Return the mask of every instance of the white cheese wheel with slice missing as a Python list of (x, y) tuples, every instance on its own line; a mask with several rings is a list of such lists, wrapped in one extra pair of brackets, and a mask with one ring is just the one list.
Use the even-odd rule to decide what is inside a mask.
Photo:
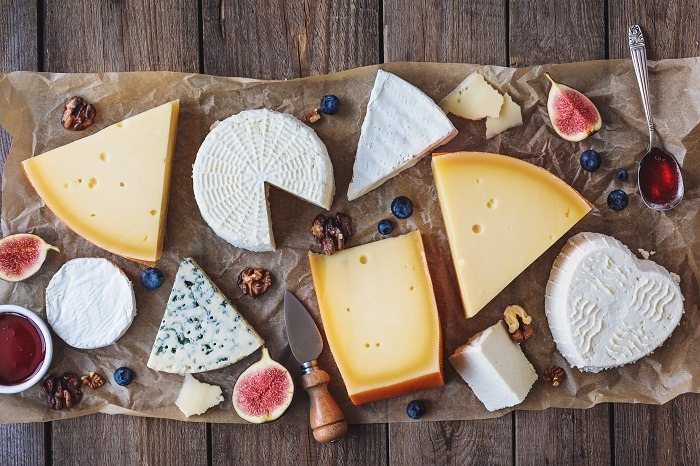
[(330, 208), (335, 190), (332, 164), (325, 145), (312, 129), (293, 116), (265, 109), (244, 111), (220, 122), (208, 135), (199, 150), (194, 164), (193, 179), (195, 198), (204, 219), (217, 235), (237, 247), (257, 252), (276, 250), (267, 198), (270, 184), (324, 209)]
[(71, 346), (81, 349), (94, 349), (111, 345), (124, 335), (131, 325), (136, 314), (136, 305), (133, 287), (130, 281), (121, 269), (108, 260), (99, 258), (78, 258), (65, 263), (50, 281), (46, 291), (46, 304), (47, 320), (58, 336)]

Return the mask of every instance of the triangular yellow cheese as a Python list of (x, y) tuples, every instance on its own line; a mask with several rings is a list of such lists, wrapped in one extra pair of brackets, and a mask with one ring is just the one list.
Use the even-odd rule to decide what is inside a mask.
[(592, 205), (565, 182), (544, 169), (515, 158), (497, 154), (472, 152), (460, 152), (447, 154), (435, 154), (432, 161), (436, 185), (460, 288), (466, 316), (473, 317), (512, 281), (591, 210)]
[(146, 264), (153, 264), (161, 255), (166, 219), (173, 149), (176, 135), (179, 107), (179, 99), (134, 116), (106, 128), (90, 136), (24, 161), (22, 165), (29, 180), (50, 210), (72, 230), (94, 244), (115, 254)]

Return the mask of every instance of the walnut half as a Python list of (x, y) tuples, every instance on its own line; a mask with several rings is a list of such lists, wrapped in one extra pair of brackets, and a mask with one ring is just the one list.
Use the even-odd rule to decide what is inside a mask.
[(316, 217), (313, 222), (311, 231), (317, 242), (325, 254), (332, 255), (336, 252), (345, 249), (353, 234), (351, 218), (347, 215), (339, 212), (334, 216), (325, 217), (322, 213)]
[(521, 343), (533, 337), (534, 335), (534, 330), (531, 326), (532, 319), (520, 305), (509, 305), (504, 312), (504, 319), (507, 325), (512, 340), (517, 343)]
[(263, 268), (256, 268), (248, 267), (240, 272), (237, 283), (244, 295), (248, 295), (254, 299), (258, 296), (266, 292), (269, 287), (272, 283), (271, 275), (269, 271)]
[(61, 122), (65, 129), (71, 130), (82, 131), (92, 124), (96, 114), (96, 110), (94, 106), (80, 97), (74, 96), (66, 101), (62, 115)]
[(550, 384), (555, 387), (559, 386), (561, 381), (566, 377), (566, 372), (560, 367), (556, 366), (552, 366), (547, 368), (542, 376), (542, 380)]

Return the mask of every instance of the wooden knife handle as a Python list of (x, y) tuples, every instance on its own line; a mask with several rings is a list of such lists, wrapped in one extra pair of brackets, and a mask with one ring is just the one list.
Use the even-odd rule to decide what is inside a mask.
[(337, 441), (347, 433), (348, 427), (347, 423), (341, 410), (329, 392), (327, 386), (330, 379), (329, 375), (324, 370), (316, 369), (316, 370), (302, 376), (302, 385), (309, 395), (311, 403), (310, 410), (310, 424), (313, 430), (314, 437), (318, 442), (323, 443)]

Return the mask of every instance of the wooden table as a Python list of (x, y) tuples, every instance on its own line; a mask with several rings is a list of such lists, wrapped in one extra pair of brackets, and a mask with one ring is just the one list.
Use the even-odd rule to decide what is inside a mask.
[[(700, 55), (700, 0), (643, 1), (639, 0), (348, 0), (121, 0), (2, 0), (0, 10), (0, 71), (25, 70), (64, 72), (167, 70), (277, 79), (333, 72), (365, 65), (401, 60), (457, 62), (518, 66), (546, 63), (628, 57), (626, 27), (635, 21), (646, 27), (651, 59)], [(492, 420), (463, 422), (423, 422), (351, 426), (349, 436), (339, 444), (323, 447), (314, 442), (306, 426), (213, 425), (101, 415), (60, 422), (0, 426), (0, 464), (304, 464), (309, 463), (376, 464), (471, 463), (486, 464), (603, 463), (634, 464), (673, 463), (700, 464), (700, 395), (685, 395), (663, 406), (607, 404), (588, 410), (552, 409), (540, 412), (517, 412)], [(0, 153), (7, 154), (11, 138), (4, 132), (0, 134)]]

